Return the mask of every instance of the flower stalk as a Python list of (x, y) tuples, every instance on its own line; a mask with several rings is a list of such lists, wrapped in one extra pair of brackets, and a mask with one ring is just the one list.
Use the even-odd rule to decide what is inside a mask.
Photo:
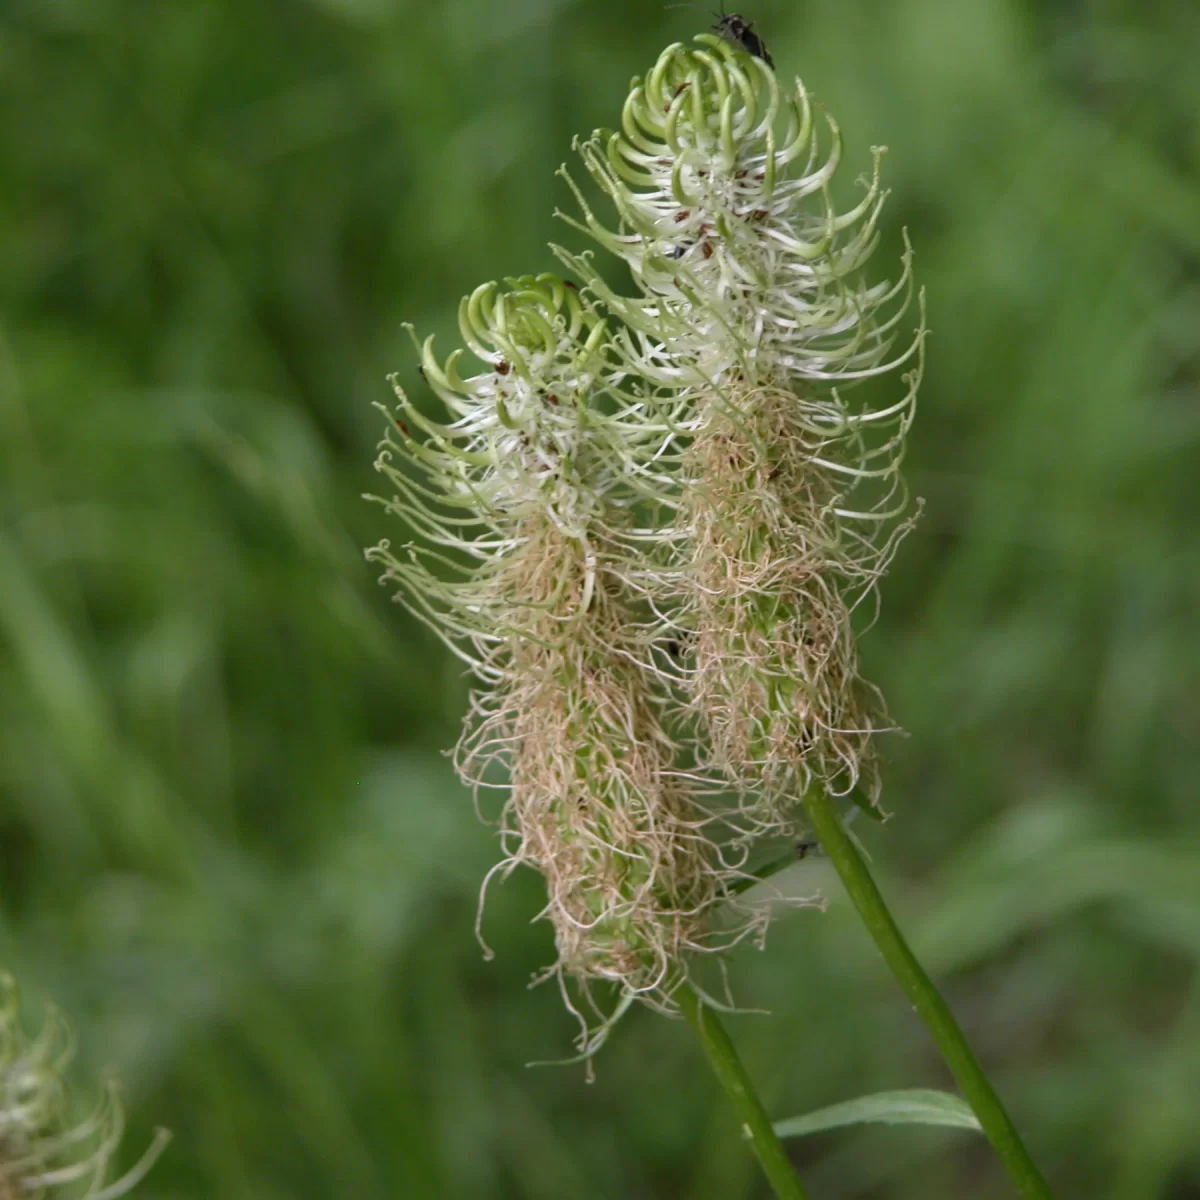
[(933, 1038), (953, 1076), (1021, 1196), (1034, 1200), (1050, 1200), (1051, 1192), (1002, 1103), (967, 1042), (951, 1010), (908, 945), (852, 839), (847, 834), (831, 801), (820, 789), (813, 788), (803, 798), (804, 809), (840, 877), (855, 908), (887, 964)]
[(716, 1075), (741, 1121), (743, 1131), (779, 1200), (805, 1200), (806, 1194), (786, 1153), (774, 1130), (770, 1119), (718, 1015), (688, 985), (682, 984), (676, 994), (681, 1012), (697, 1036)]

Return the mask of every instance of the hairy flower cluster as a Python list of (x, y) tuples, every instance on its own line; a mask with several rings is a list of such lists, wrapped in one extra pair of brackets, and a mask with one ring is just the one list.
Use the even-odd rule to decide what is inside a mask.
[[(864, 198), (839, 214), (829, 191), (843, 146), (838, 127), (827, 117), (828, 149), (823, 150), (810, 99), (799, 81), (788, 94), (765, 62), (704, 34), (695, 47), (671, 46), (625, 102), (621, 132), (594, 136), (580, 148), (588, 171), (616, 206), (621, 228), (607, 230), (575, 187), (584, 220), (576, 225), (629, 265), (637, 291), (629, 298), (609, 288), (589, 258), (559, 252), (622, 325), (627, 368), (655, 385), (677, 431), (676, 491), (661, 498), (675, 512), (668, 553), (653, 590), (689, 653), (681, 668), (685, 691), (708, 734), (705, 758), (743, 791), (755, 832), (791, 831), (804, 790), (816, 784), (841, 795), (861, 786), (873, 803), (879, 795), (871, 735), (888, 724), (878, 692), (859, 678), (853, 613), (874, 591), (907, 525), (894, 523), (908, 504), (899, 467), (921, 373), (923, 328), (894, 356), (893, 341), (912, 296), (911, 255), (906, 246), (898, 282), (868, 285), (860, 273), (878, 241), (880, 150)], [(902, 396), (876, 408), (849, 403), (849, 387), (911, 361)]]
[[(431, 421), (400, 391), (401, 408), (377, 463), (396, 489), (390, 506), (423, 536), (400, 556), (385, 542), (371, 552), (409, 604), (465, 658), (484, 687), (475, 693), (456, 759), (461, 775), (477, 788), (509, 780), (501, 827), (506, 853), (498, 871), (528, 863), (545, 877), (559, 958), (551, 974), (587, 983), (598, 979), (617, 983), (621, 996), (663, 1001), (678, 980), (687, 952), (726, 944), (756, 927), (752, 914), (718, 934), (707, 918), (739, 871), (723, 862), (689, 782), (676, 770), (677, 748), (663, 727), (641, 620), (626, 582), (629, 509), (660, 432), (614, 365), (604, 323), (571, 285), (546, 275), (477, 288), (460, 312), (463, 339), (488, 369), (466, 379), (458, 372), (459, 350), (439, 366), (430, 338), (421, 348), (423, 373), (453, 418), (447, 425)], [(585, 1015), (582, 1045), (589, 1048), (591, 1019)]]
[(128, 1193), (144, 1177), (169, 1137), (163, 1130), (137, 1165), (113, 1183), (108, 1182), (111, 1162), (123, 1133), (123, 1115), (114, 1087), (110, 1083), (93, 1112), (73, 1126), (64, 1121), (64, 1075), (74, 1050), (68, 1026), (51, 1010), (38, 1036), (28, 1039), (19, 1025), (19, 1004), (15, 984), (9, 975), (0, 973), (0, 1197), (80, 1196), (88, 1200), (113, 1200)]
[[(876, 169), (860, 202), (838, 213), (829, 190), (842, 148), (834, 122), (823, 139), (803, 86), (784, 92), (768, 63), (709, 35), (667, 48), (645, 81), (635, 81), (617, 133), (597, 134), (579, 147), (586, 168), (617, 209), (619, 228), (605, 228), (572, 180), (583, 219), (566, 218), (630, 268), (635, 291), (620, 295), (589, 256), (554, 248), (585, 289), (544, 274), (479, 287), (459, 310), (463, 342), (486, 369), (464, 378), (458, 349), (440, 364), (429, 340), (419, 346), (423, 374), (450, 416), (433, 421), (403, 394), (377, 464), (395, 488), (389, 505), (416, 534), (401, 552), (383, 543), (370, 552), (405, 602), (466, 660), (479, 682), (456, 756), (461, 775), (475, 787), (508, 787), (501, 825), (506, 854), (497, 871), (528, 863), (544, 875), (559, 957), (549, 974), (578, 981), (588, 1003), (597, 980), (616, 984), (618, 1014), (633, 997), (667, 1008), (694, 952), (720, 950), (764, 926), (765, 915), (735, 905), (753, 837), (795, 831), (799, 799), (808, 786), (877, 796), (871, 736), (886, 724), (881, 697), (859, 677), (853, 615), (874, 592), (905, 527), (900, 462), (920, 374), (924, 328), (897, 354), (891, 347), (914, 289), (907, 247), (896, 284), (863, 282), (883, 198)], [(913, 362), (900, 397), (877, 408), (848, 402), (850, 387)], [(613, 1010), (581, 1014), (584, 1052), (595, 1049)], [(708, 798), (731, 783), (740, 800), (732, 811)]]

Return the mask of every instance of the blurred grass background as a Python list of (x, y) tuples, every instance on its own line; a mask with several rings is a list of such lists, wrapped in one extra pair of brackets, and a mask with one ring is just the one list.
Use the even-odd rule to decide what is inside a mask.
[[(456, 300), (480, 280), (555, 267), (545, 241), (579, 242), (550, 213), (569, 199), (553, 173), (576, 135), (616, 122), (629, 77), (709, 22), (703, 13), (630, 2), (319, 0), (7, 0), (0, 12), (0, 960), (19, 974), (32, 1009), (51, 995), (77, 1025), (87, 1066), (117, 1068), (131, 1109), (130, 1157), (162, 1123), (177, 1137), (139, 1195), (184, 1198), (751, 1198), (765, 1193), (684, 1026), (639, 1010), (616, 1031), (589, 1087), (580, 1068), (524, 1069), (567, 1052), (572, 1028), (552, 987), (526, 991), (530, 974), (553, 958), (532, 876), (492, 891), (485, 964), (471, 935), (477, 887), (496, 850), (440, 752), (454, 742), (467, 688), (455, 662), (377, 588), (360, 548), (398, 530), (364, 502), (388, 371), (419, 389), (403, 319), (451, 343)], [(1200, 7), (1180, 0), (763, 2), (750, 12), (784, 74), (800, 73), (846, 130), (852, 175), (886, 142), (887, 243), (875, 269), (893, 270), (901, 225), (910, 227), (933, 333), (909, 476), (928, 508), (885, 583), (883, 619), (863, 645), (868, 667), (912, 737), (887, 744), (887, 827), (867, 832), (880, 876), (1061, 1197), (1200, 1198), (1200, 808)], [(774, 1014), (733, 1019), (734, 1036), (780, 1118), (881, 1087), (948, 1085), (925, 1034), (836, 894), (830, 911), (791, 914), (731, 966), (742, 1002)], [(1009, 1195), (986, 1145), (963, 1134), (879, 1129), (821, 1137), (794, 1148), (814, 1196), (904, 1199)], [(810, 860), (797, 888), (825, 882)]]

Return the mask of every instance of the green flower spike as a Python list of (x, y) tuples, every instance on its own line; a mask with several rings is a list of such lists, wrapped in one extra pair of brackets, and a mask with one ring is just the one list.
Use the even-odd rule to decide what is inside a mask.
[[(430, 339), (420, 347), (423, 373), (451, 416), (449, 423), (432, 422), (405, 397), (376, 463), (397, 493), (387, 506), (409, 523), (419, 539), (397, 554), (385, 542), (368, 554), (399, 587), (398, 597), (452, 646), (484, 686), (474, 694), (456, 759), (460, 773), (473, 787), (509, 786), (501, 823), (506, 858), (493, 870), (506, 873), (522, 862), (542, 872), (559, 958), (549, 972), (582, 1022), (581, 1051), (594, 1051), (615, 1013), (589, 986), (600, 980), (616, 985), (616, 1016), (636, 997), (662, 1007), (684, 974), (687, 953), (717, 948), (760, 927), (752, 912), (712, 933), (707, 916), (740, 872), (722, 864), (705, 831), (709, 818), (694, 802), (691, 784), (673, 769), (678, 750), (660, 724), (651, 658), (625, 576), (640, 569), (626, 548), (632, 504), (665, 433), (615, 361), (605, 325), (572, 285), (541, 276), (485, 285), (464, 301), (459, 315), (464, 342), (489, 369), (468, 378), (459, 373), (460, 349), (439, 365)], [(580, 983), (586, 1011), (581, 1014), (566, 987), (568, 978)]]
[(13, 979), (0, 973), (0, 1198), (70, 1196), (88, 1200), (113, 1200), (130, 1192), (147, 1173), (170, 1137), (161, 1129), (140, 1161), (116, 1182), (106, 1183), (123, 1130), (122, 1110), (113, 1085), (107, 1087), (93, 1112), (73, 1126), (63, 1120), (65, 1101), (64, 1076), (74, 1048), (68, 1027), (56, 1011), (50, 1009), (40, 1034), (29, 1040), (20, 1028), (18, 995)]
[[(880, 150), (864, 197), (846, 212), (837, 212), (829, 189), (842, 154), (839, 128), (827, 117), (828, 149), (823, 153), (811, 102), (801, 83), (786, 91), (766, 62), (707, 34), (691, 46), (669, 46), (645, 80), (635, 80), (617, 133), (598, 133), (579, 147), (586, 167), (617, 209), (619, 230), (605, 228), (572, 182), (584, 219), (567, 219), (629, 265), (637, 291), (627, 298), (606, 285), (589, 257), (558, 253), (627, 329), (616, 339), (626, 368), (657, 388), (657, 404), (675, 433), (674, 454), (659, 461), (677, 472), (678, 489), (658, 496), (671, 513), (657, 578), (646, 587), (670, 622), (661, 637), (689, 648), (679, 678), (709, 737), (701, 754), (740, 788), (751, 832), (792, 832), (799, 798), (813, 783), (839, 795), (861, 786), (874, 803), (878, 792), (871, 737), (887, 724), (880, 695), (860, 679), (852, 614), (869, 600), (910, 521), (897, 524), (908, 503), (899, 469), (921, 372), (925, 324), (896, 355), (892, 344), (914, 293), (908, 243), (895, 284), (863, 282), (862, 271), (878, 241)], [(910, 362), (899, 398), (875, 408), (848, 403), (853, 384), (899, 370)]]

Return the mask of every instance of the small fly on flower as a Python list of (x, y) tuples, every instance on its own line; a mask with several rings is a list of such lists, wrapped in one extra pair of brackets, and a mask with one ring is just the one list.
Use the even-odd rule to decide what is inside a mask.
[[(712, 28), (727, 42), (762, 60), (774, 70), (773, 60), (764, 43), (754, 30), (753, 23), (746, 21), (739, 13), (727, 14), (723, 12), (710, 14), (718, 19)], [(692, 4), (674, 4), (665, 6), (669, 8), (686, 7), (699, 8)]]
[(744, 20), (740, 14), (723, 14), (718, 14), (718, 20), (714, 28), (724, 40), (743, 49), (753, 56), (758, 57), (773, 69), (774, 65), (772, 58), (761, 38), (754, 31), (753, 24)]

